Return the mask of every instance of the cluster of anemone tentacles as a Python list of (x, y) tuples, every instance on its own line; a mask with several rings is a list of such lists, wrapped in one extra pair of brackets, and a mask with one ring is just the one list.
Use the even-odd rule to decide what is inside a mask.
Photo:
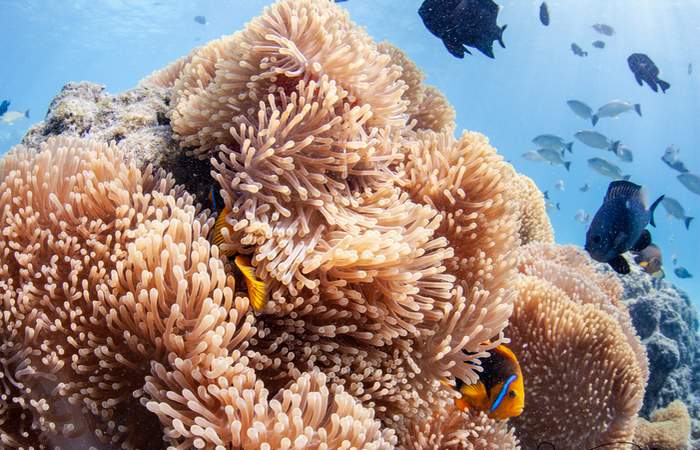
[[(516, 448), (515, 429), (479, 413), (455, 411), (452, 392), (439, 382), (444, 378), (478, 381), (480, 360), (502, 341), (518, 294), (517, 250), (521, 242), (553, 241), (541, 194), (527, 178), (517, 175), (480, 134), (467, 132), (455, 138), (454, 111), (437, 89), (423, 85), (423, 76), (401, 51), (386, 43), (376, 44), (340, 7), (326, 0), (279, 0), (238, 33), (213, 41), (142, 81), (142, 87), (168, 90), (173, 137), (193, 158), (208, 159), (228, 212), (221, 249), (206, 240), (214, 217), (194, 205), (194, 199), (165, 172), (129, 162), (115, 145), (80, 139), (51, 138), (42, 148), (15, 148), (0, 164), (2, 314), (0, 320), (0, 441), (5, 446), (160, 448), (366, 448), (371, 449)], [(251, 256), (256, 275), (268, 284), (269, 300), (263, 312), (255, 314), (230, 262), (220, 256), (226, 249)]]

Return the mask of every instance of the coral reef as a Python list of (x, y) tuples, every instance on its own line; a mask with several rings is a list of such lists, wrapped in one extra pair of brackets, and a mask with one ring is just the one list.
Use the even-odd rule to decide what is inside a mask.
[(619, 299), (621, 289), (615, 278), (597, 273), (589, 258), (575, 247), (536, 243), (531, 243), (518, 250), (518, 266), (521, 276), (518, 283), (519, 293), (508, 330), (512, 349), (519, 356), (530, 401), (521, 416), (513, 420), (517, 436), (525, 448), (536, 448), (540, 443), (549, 442), (557, 448), (588, 448), (612, 442), (633, 440), (637, 413), (641, 407), (647, 375), (646, 355), (632, 327), (627, 311)]
[(675, 400), (664, 408), (656, 410), (652, 415), (650, 421), (640, 418), (638, 421), (635, 436), (635, 443), (647, 450), (657, 449), (670, 450), (684, 450), (688, 448), (688, 442), (691, 426), (691, 420), (686, 406), (681, 400)]
[[(632, 321), (646, 348), (650, 364), (650, 374), (641, 414), (648, 418), (653, 411), (677, 399), (681, 400), (687, 405), (693, 424), (693, 437), (700, 448), (700, 334), (698, 334), (698, 314), (687, 294), (667, 281), (658, 281), (634, 266), (632, 272), (620, 280), (624, 289), (623, 300), (629, 309)], [(607, 265), (598, 264), (598, 270), (605, 273), (612, 273)]]

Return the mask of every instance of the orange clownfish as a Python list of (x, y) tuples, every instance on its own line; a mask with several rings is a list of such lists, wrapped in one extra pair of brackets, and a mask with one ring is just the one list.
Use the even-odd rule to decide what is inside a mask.
[(516, 357), (511, 350), (504, 345), (500, 345), (491, 351), (491, 357), (482, 360), (483, 371), (480, 375), (480, 379), (476, 384), (466, 385), (462, 380), (457, 379), (455, 388), (462, 396), (455, 401), (456, 406), (462, 410), (469, 408), (485, 412), (491, 419), (504, 419), (519, 416), (524, 408), (524, 387), (523, 378), (520, 366)]
[[(267, 301), (267, 287), (264, 281), (259, 280), (255, 275), (253, 266), (249, 257), (238, 254), (232, 250), (220, 251), (225, 257), (234, 257), (234, 262), (242, 277), (246, 285), (249, 298), (254, 309), (257, 313), (263, 309)], [(210, 242), (220, 247), (225, 242), (221, 231), (224, 228), (228, 229), (229, 235), (233, 235), (233, 229), (226, 219), (230, 211), (228, 207), (224, 207), (219, 213), (209, 237)], [(210, 195), (214, 211), (217, 211), (217, 206), (216, 195), (212, 187)]]

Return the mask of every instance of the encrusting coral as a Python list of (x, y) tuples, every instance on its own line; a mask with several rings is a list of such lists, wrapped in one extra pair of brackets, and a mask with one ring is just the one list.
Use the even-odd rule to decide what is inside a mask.
[(586, 448), (614, 442), (633, 442), (637, 414), (641, 406), (648, 372), (645, 351), (631, 325), (628, 313), (619, 300), (621, 289), (618, 282), (610, 276), (597, 273), (589, 258), (573, 247), (533, 243), (518, 249), (518, 266), (522, 275), (518, 283), (519, 294), (508, 330), (512, 349), (519, 356), (529, 398), (536, 398), (526, 408), (524, 413), (513, 421), (518, 438), (527, 449), (546, 441), (558, 448)]
[(668, 450), (686, 450), (691, 430), (691, 419), (686, 405), (681, 400), (675, 400), (669, 404), (664, 408), (656, 410), (651, 417), (651, 422), (642, 418), (638, 419), (635, 436), (635, 443), (639, 445), (645, 450), (659, 449)]

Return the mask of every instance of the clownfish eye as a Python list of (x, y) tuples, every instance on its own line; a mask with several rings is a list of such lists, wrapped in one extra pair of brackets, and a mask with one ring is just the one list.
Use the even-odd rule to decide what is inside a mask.
[(516, 392), (512, 390), (510, 392), (509, 390), (508, 396), (511, 398), (515, 398), (516, 396)]

